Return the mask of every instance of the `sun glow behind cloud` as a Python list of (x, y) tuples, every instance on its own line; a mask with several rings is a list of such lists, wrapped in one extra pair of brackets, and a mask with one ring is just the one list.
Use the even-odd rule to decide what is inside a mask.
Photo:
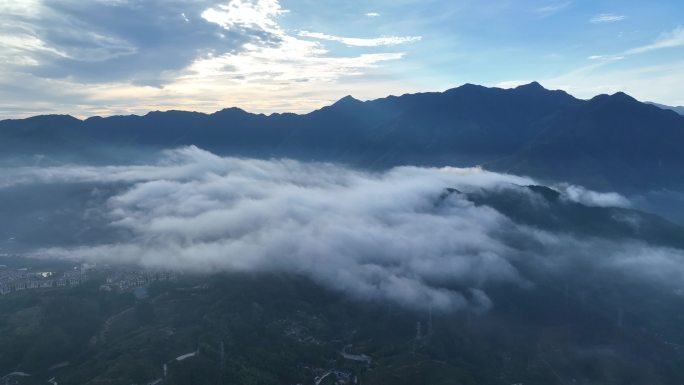
[[(495, 0), (486, 6), (476, 2), (439, 1), (428, 4), (415, 0), (397, 2), (382, 0), (369, 7), (355, 3), (260, 0), (153, 0), (102, 0), (85, 2), (74, 0), (0, 0), (0, 119), (46, 113), (68, 113), (78, 116), (142, 113), (152, 110), (179, 109), (209, 112), (236, 105), (254, 112), (309, 112), (349, 94), (366, 99), (411, 92), (444, 90), (467, 82), (493, 86), (517, 79), (538, 80), (551, 86), (584, 70), (590, 57), (594, 73), (590, 80), (570, 84), (565, 87), (579, 97), (593, 97), (596, 90), (626, 90), (639, 99), (671, 104), (684, 104), (682, 97), (672, 90), (681, 84), (681, 75), (669, 74), (673, 81), (663, 83), (647, 75), (646, 68), (673, 67), (675, 54), (683, 45), (675, 14), (682, 6), (675, 2), (663, 2), (655, 24), (641, 17), (635, 4), (624, 4), (613, 10), (593, 3), (562, 0), (532, 1), (522, 8), (504, 0)], [(641, 78), (615, 81), (624, 72), (643, 74)], [(483, 32), (481, 26), (487, 23), (497, 26)]]
[[(12, 65), (19, 73), (0, 75), (0, 84), (24, 78), (20, 85), (42, 90), (47, 104), (57, 104), (60, 98), (83, 107), (93, 105), (87, 114), (141, 112), (152, 109), (189, 108), (210, 112), (228, 105), (238, 105), (254, 111), (307, 111), (330, 102), (328, 91), (339, 87), (340, 78), (363, 76), (386, 63), (402, 59), (406, 53), (396, 49), (379, 51), (337, 54), (324, 45), (323, 41), (339, 41), (350, 46), (372, 48), (416, 42), (421, 38), (395, 36), (372, 38), (340, 38), (310, 31), (309, 35), (288, 30), (280, 24), (279, 19), (289, 13), (277, 0), (233, 0), (223, 3), (199, 2), (208, 5), (193, 11), (178, 12), (176, 22), (203, 28), (220, 48), (198, 50), (198, 55), (182, 65), (164, 67), (164, 57), (154, 58), (159, 70), (139, 74), (145, 77), (153, 76), (152, 84), (145, 84), (148, 80), (131, 77), (93, 82), (87, 79), (81, 80), (74, 71), (86, 62), (116, 61), (118, 57), (137, 56), (136, 48), (120, 38), (84, 29), (80, 34), (86, 48), (51, 46), (39, 31), (22, 21), (23, 28), (15, 28), (0, 37), (0, 61)], [(66, 20), (76, 34), (80, 23), (60, 16), (49, 4), (37, 0), (20, 6), (2, 2), (2, 9), (15, 15), (15, 20)], [(38, 73), (54, 67), (53, 63), (60, 63), (62, 73), (57, 76), (36, 76), (25, 70), (29, 66), (35, 66)], [(388, 91), (407, 91), (387, 82)], [(129, 3), (116, 4), (102, 3), (114, 10)], [(169, 2), (169, 11), (182, 7), (175, 2)], [(106, 73), (104, 63), (100, 71), (111, 77), (112, 72)], [(11, 105), (6, 108), (12, 112), (20, 107)], [(41, 108), (39, 102), (33, 101), (37, 111)], [(356, 86), (362, 95), (364, 85)], [(117, 105), (126, 106), (122, 111)], [(212, 32), (210, 25), (217, 27)]]
[[(318, 41), (305, 40), (288, 33), (274, 19), (285, 12), (275, 0), (260, 0), (253, 2), (240, 0), (217, 8), (211, 8), (202, 13), (202, 17), (227, 29), (256, 29), (263, 34), (259, 41), (245, 44), (244, 51), (237, 53), (228, 53), (199, 59), (188, 67), (189, 74), (178, 79), (182, 81), (212, 81), (229, 80), (237, 83), (276, 86), (286, 83), (291, 85), (298, 82), (331, 82), (342, 76), (361, 75), (364, 69), (373, 68), (381, 62), (400, 59), (404, 54), (400, 52), (373, 53), (342, 57), (330, 55), (330, 51)], [(394, 37), (367, 39), (341, 38), (318, 33), (300, 32), (299, 36), (314, 38), (320, 40), (335, 40), (350, 45), (372, 47), (386, 45), (396, 45), (416, 41), (417, 37), (404, 38)]]

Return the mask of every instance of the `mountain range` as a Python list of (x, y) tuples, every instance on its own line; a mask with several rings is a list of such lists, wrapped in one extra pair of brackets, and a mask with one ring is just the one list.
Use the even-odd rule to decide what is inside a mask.
[(47, 115), (0, 122), (0, 157), (5, 161), (40, 155), (67, 161), (102, 160), (184, 145), (195, 145), (219, 154), (265, 158), (288, 157), (303, 160), (332, 161), (370, 169), (378, 169), (407, 164), (427, 166), (466, 166), (481, 165), (489, 169), (533, 176), (543, 181), (568, 181), (601, 190), (613, 190), (630, 193), (661, 189), (684, 191), (684, 117), (671, 110), (640, 102), (626, 94), (600, 95), (588, 100), (578, 99), (563, 91), (546, 89), (536, 82), (511, 89), (490, 88), (468, 84), (442, 92), (410, 94), (363, 101), (347, 96), (331, 105), (306, 114), (280, 113), (268, 115), (249, 113), (238, 108), (229, 108), (210, 114), (182, 111), (151, 112), (143, 116), (94, 117), (82, 120), (66, 115)]
[(676, 112), (681, 115), (684, 115), (684, 106), (670, 106), (657, 103), (653, 102), (647, 102), (650, 104), (654, 105), (663, 109), (667, 109), (672, 110)]

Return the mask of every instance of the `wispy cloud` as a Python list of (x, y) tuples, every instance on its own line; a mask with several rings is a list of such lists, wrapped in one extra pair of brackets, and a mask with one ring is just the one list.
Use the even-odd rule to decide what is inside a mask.
[(660, 37), (653, 42), (649, 44), (629, 49), (618, 54), (608, 55), (592, 55), (587, 58), (591, 60), (606, 61), (616, 61), (621, 60), (628, 56), (642, 54), (662, 49), (679, 47), (680, 46), (684, 46), (684, 27), (679, 26), (670, 32), (662, 34)]
[(185, 75), (179, 78), (176, 84), (182, 84), (188, 87), (195, 87), (199, 84), (218, 83), (229, 81), (237, 84), (264, 85), (322, 82), (332, 82), (344, 76), (362, 75), (365, 69), (373, 68), (383, 62), (401, 59), (405, 54), (401, 52), (388, 52), (366, 53), (354, 56), (335, 56), (319, 42), (299, 38), (305, 37), (329, 41), (338, 41), (350, 46), (365, 47), (375, 47), (401, 44), (419, 40), (419, 37), (398, 37), (394, 36), (369, 39), (350, 38), (333, 36), (320, 33), (303, 31), (295, 35), (284, 29), (278, 22), (277, 18), (287, 11), (281, 8), (278, 0), (259, 0), (255, 1), (237, 0), (229, 4), (207, 9), (202, 14), (203, 18), (224, 28), (227, 33), (234, 30), (254, 29), (252, 33), (263, 38), (243, 45), (240, 51), (208, 56), (198, 59), (188, 67)]
[(379, 13), (375, 12), (368, 12), (370, 13), (366, 13), (365, 16), (368, 17), (372, 18), (379, 17), (380, 15)]
[(680, 90), (684, 87), (684, 61), (679, 61), (662, 65), (643, 66), (632, 68), (623, 66), (617, 67), (611, 65), (611, 60), (594, 60), (589, 64), (554, 78), (545, 79), (543, 83), (555, 88), (562, 89), (578, 97), (585, 98), (590, 98), (598, 94), (610, 94), (620, 91), (626, 92), (640, 100), (647, 100), (656, 101), (666, 104), (675, 105), (684, 103)]
[(588, 57), (589, 60), (606, 61), (616, 61), (624, 59), (626, 57), (619, 55), (593, 55)]
[(534, 9), (533, 8), (533, 12), (545, 17), (558, 13), (564, 10), (573, 4), (573, 1), (566, 1), (564, 2), (558, 2)]
[(238, 50), (241, 45), (254, 38), (245, 31), (236, 31), (229, 40), (219, 38), (220, 27), (195, 16), (207, 5), (196, 2), (167, 1), (162, 4), (154, 2), (108, 2), (102, 1), (84, 2), (72, 0), (51, 1), (43, 0), (32, 0), (19, 2), (0, 1), (0, 62), (6, 64), (2, 70), (29, 73), (41, 78), (58, 79), (68, 78), (78, 82), (96, 83), (119, 82), (159, 85), (167, 81), (171, 72), (182, 69), (197, 56), (213, 49)]
[(312, 38), (320, 40), (334, 41), (342, 43), (349, 46), (364, 47), (390, 46), (416, 42), (421, 40), (421, 36), (387, 36), (375, 38), (356, 38), (335, 36), (322, 33), (304, 31), (300, 31), (299, 36)]
[(349, 44), (372, 47), (389, 44), (400, 38), (389, 38), (382, 40), (348, 39), (310, 32), (302, 32), (297, 36), (291, 34), (278, 24), (277, 17), (286, 12), (281, 8), (277, 0), (260, 0), (253, 2), (239, 0), (228, 5), (208, 9), (201, 14), (203, 18), (224, 28), (227, 33), (235, 29), (253, 28), (258, 36), (260, 32), (264, 37), (260, 40), (244, 44), (241, 51), (208, 56), (197, 60), (188, 67), (186, 74), (177, 80), (190, 88), (201, 84), (231, 81), (244, 84), (261, 85), (319, 81), (330, 82), (342, 77), (362, 74), (364, 69), (372, 68), (382, 62), (400, 59), (404, 54), (399, 52), (362, 54), (355, 56), (335, 56), (323, 45), (319, 42), (301, 39), (300, 36), (316, 37), (320, 40), (339, 40)]
[(608, 55), (592, 55), (587, 58), (590, 60), (607, 62), (623, 60), (628, 56), (636, 55), (667, 48), (672, 48), (684, 46), (684, 27), (679, 26), (672, 31), (663, 34), (652, 43), (629, 49), (618, 54)]
[(661, 49), (678, 47), (680, 46), (684, 46), (684, 27), (679, 26), (670, 32), (662, 34), (659, 38), (652, 43), (642, 46), (630, 49), (624, 52), (628, 55), (635, 54), (639, 54)]
[(605, 14), (600, 14), (596, 15), (589, 20), (592, 24), (611, 23), (618, 22), (623, 20), (626, 19), (626, 16), (622, 15), (607, 13), (603, 13)]

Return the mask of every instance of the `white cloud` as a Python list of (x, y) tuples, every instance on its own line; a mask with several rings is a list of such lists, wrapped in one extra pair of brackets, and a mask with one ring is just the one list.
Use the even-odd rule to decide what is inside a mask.
[(553, 78), (544, 79), (543, 83), (552, 87), (565, 90), (572, 94), (582, 98), (591, 98), (598, 94), (610, 94), (620, 91), (625, 92), (640, 100), (657, 101), (664, 104), (675, 105), (682, 104), (684, 100), (679, 90), (684, 87), (684, 61), (678, 61), (660, 65), (645, 66), (636, 68), (614, 68), (610, 65), (614, 61), (606, 60), (594, 60), (591, 64)]
[(630, 49), (624, 52), (625, 55), (640, 54), (661, 49), (678, 47), (684, 45), (684, 27), (678, 26), (673, 30), (660, 36), (657, 40), (650, 44)]
[(36, 53), (52, 55), (59, 57), (67, 57), (66, 53), (54, 48), (50, 46), (36, 35), (32, 27), (31, 22), (36, 20), (42, 11), (42, 3), (36, 0), (23, 2), (12, 2), (6, 1), (0, 2), (0, 15), (4, 15), (0, 28), (0, 63), (7, 65), (30, 66), (34, 66), (39, 64), (36, 58)]
[(23, 16), (34, 19), (37, 18), (41, 11), (42, 5), (41, 0), (33, 0), (13, 1), (9, 1), (5, 0), (0, 3), (0, 10), (3, 15), (9, 15), (15, 17), (19, 16)]
[(384, 46), (397, 45), (416, 42), (421, 40), (421, 37), (417, 36), (389, 36), (374, 38), (356, 38), (335, 36), (321, 33), (305, 31), (300, 31), (299, 36), (312, 38), (320, 40), (324, 40), (340, 42), (348, 46), (365, 47), (371, 47)]
[[(488, 282), (509, 282), (526, 284), (508, 259), (509, 247), (492, 237), (493, 230), (507, 226), (508, 219), (486, 207), (478, 207), (455, 195), (439, 204), (446, 187), (455, 187), (464, 191), (503, 184), (527, 184), (530, 179), (493, 173), (478, 169), (400, 167), (380, 174), (360, 172), (328, 164), (309, 164), (286, 160), (268, 161), (222, 158), (193, 147), (169, 152), (159, 164), (144, 166), (27, 168), (11, 170), (15, 183), (124, 182), (131, 187), (110, 198), (106, 207), (113, 225), (133, 232), (134, 238), (120, 244), (89, 246), (73, 249), (45, 249), (37, 254), (91, 259), (111, 263), (134, 263), (149, 267), (204, 271), (283, 271), (301, 274), (354, 298), (391, 301), (407, 307), (438, 310), (477, 309), (489, 306), (487, 297), (478, 291)], [(455, 283), (469, 288), (464, 292), (452, 288)]]
[[(404, 58), (404, 52), (378, 50), (363, 53), (335, 54), (324, 45), (325, 41), (312, 41), (282, 27), (278, 19), (289, 12), (276, 0), (237, 0), (216, 5), (216, 0), (196, 2), (173, 1), (134, 5), (125, 1), (99, 1), (86, 4), (65, 0), (53, 9), (54, 3), (35, 0), (23, 2), (0, 2), (0, 63), (5, 71), (0, 72), (0, 117), (19, 117), (54, 111), (80, 116), (140, 113), (160, 109), (189, 109), (210, 112), (229, 106), (238, 106), (255, 112), (308, 112), (352, 92), (361, 97), (379, 97), (389, 93), (404, 93), (417, 90), (411, 81), (390, 78), (376, 79), (373, 84), (360, 82), (341, 82), (344, 77), (374, 76), (386, 63)], [(130, 13), (131, 23), (151, 26), (146, 35), (131, 34), (123, 22), (106, 18), (103, 26), (81, 16), (88, 13), (101, 14), (103, 6), (114, 7), (122, 14)], [(376, 39), (352, 39), (347, 42), (372, 48), (408, 42), (412, 38), (385, 37)], [(57, 35), (53, 30), (59, 31), (58, 44), (51, 44), (49, 40)]]
[(681, 104), (683, 100), (680, 93), (674, 91), (684, 87), (683, 62), (676, 61), (660, 65), (645, 66), (638, 68), (616, 69), (612, 70), (608, 68), (610, 63), (625, 60), (631, 56), (643, 54), (658, 50), (684, 46), (684, 27), (679, 26), (673, 30), (663, 34), (652, 43), (626, 50), (618, 54), (606, 55), (594, 55), (587, 57), (596, 63), (583, 67), (553, 79), (548, 80), (548, 82), (582, 97), (590, 97), (600, 93), (612, 93), (620, 91), (626, 92), (642, 100), (649, 100), (672, 105)]
[(684, 45), (684, 27), (679, 26), (672, 31), (663, 34), (652, 43), (626, 50), (617, 55), (592, 55), (587, 58), (591, 60), (612, 61), (621, 60), (628, 56), (646, 53), (657, 50), (682, 46)]
[(254, 46), (247, 46), (245, 51), (239, 54), (227, 54), (198, 60), (187, 69), (188, 74), (179, 78), (175, 86), (186, 88), (200, 87), (212, 82), (223, 82), (230, 81), (254, 86), (272, 84), (298, 82), (332, 82), (343, 76), (361, 75), (365, 69), (374, 68), (381, 62), (399, 59), (403, 57), (403, 53), (384, 53), (364, 54), (353, 57), (331, 57), (325, 56), (328, 51), (320, 44), (285, 36), (278, 45), (272, 47)]
[[(186, 74), (178, 79), (176, 87), (201, 87), (209, 83), (231, 82), (240, 84), (261, 85), (289, 84), (319, 82), (332, 82), (344, 76), (359, 75), (383, 62), (400, 59), (405, 55), (400, 52), (386, 52), (363, 54), (356, 56), (333, 56), (328, 49), (319, 42), (301, 39), (290, 34), (278, 24), (276, 19), (286, 11), (281, 8), (277, 0), (232, 1), (229, 5), (209, 9), (203, 13), (202, 17), (227, 29), (236, 28), (251, 28), (262, 31), (269, 36), (261, 41), (246, 43), (240, 52), (219, 54), (198, 59), (187, 68)], [(312, 32), (300, 32), (299, 35), (324, 40), (340, 41), (348, 45), (371, 47), (400, 44), (418, 40), (416, 37), (387, 37), (372, 39), (341, 38)]]
[(596, 15), (590, 19), (590, 22), (595, 24), (610, 23), (618, 22), (623, 20), (627, 17), (623, 15), (612, 14), (608, 13), (603, 13), (605, 14), (600, 14)]
[[(121, 183), (103, 207), (112, 227), (130, 235), (117, 243), (37, 250), (33, 255), (112, 263), (130, 263), (147, 267), (202, 272), (225, 271), (251, 272), (270, 271), (299, 274), (354, 298), (394, 302), (407, 308), (451, 311), (467, 308), (479, 311), (492, 306), (486, 292), (490, 284), (505, 283), (530, 287), (535, 273), (571, 275), (589, 266), (613, 276), (617, 270), (667, 286), (679, 284), (677, 272), (684, 271), (681, 251), (647, 246), (635, 241), (617, 242), (559, 234), (520, 225), (488, 206), (472, 204), (462, 193), (444, 194), (448, 186), (463, 192), (499, 191), (504, 194), (521, 194), (542, 210), (546, 207), (539, 196), (520, 186), (536, 183), (528, 178), (490, 172), (477, 168), (439, 168), (399, 167), (381, 173), (364, 172), (330, 164), (304, 163), (288, 160), (264, 160), (223, 158), (191, 146), (171, 151), (155, 164), (128, 166), (97, 166), (27, 167), (2, 170), (4, 186), (21, 184), (38, 188), (54, 183)], [(600, 206), (623, 203), (619, 196), (593, 193), (576, 186), (568, 186), (563, 193), (566, 198)], [(650, 264), (648, 255), (659, 256)]]
[(555, 14), (564, 10), (573, 4), (573, 1), (567, 1), (563, 2), (558, 2), (534, 9), (533, 11), (538, 14), (545, 17)]
[(625, 58), (625, 56), (615, 55), (593, 55), (588, 57), (589, 60), (606, 61), (616, 61), (621, 60)]
[(279, 35), (283, 33), (275, 18), (287, 12), (281, 8), (278, 0), (233, 0), (225, 5), (220, 5), (214, 8), (209, 8), (202, 13), (201, 17), (210, 22), (215, 23), (226, 29), (237, 28), (252, 28), (261, 30)]
[(630, 207), (631, 203), (627, 198), (617, 193), (612, 192), (608, 193), (602, 193), (589, 190), (581, 186), (566, 184), (562, 184), (557, 187), (562, 193), (562, 197), (571, 201), (583, 204), (587, 206), (606, 207)]
[[(0, 118), (11, 118), (49, 113), (69, 113), (78, 117), (138, 114), (142, 115), (154, 110), (190, 109), (211, 114), (228, 106), (238, 106), (257, 113), (288, 112), (307, 113), (314, 109), (328, 105), (343, 95), (352, 94), (361, 99), (371, 99), (392, 94), (415, 92), (421, 88), (406, 79), (386, 79), (352, 82), (336, 81), (329, 71), (324, 71), (327, 80), (313, 80), (304, 82), (296, 80), (279, 82), (272, 76), (268, 80), (246, 85), (244, 80), (232, 78), (219, 72), (215, 77), (198, 77), (196, 81), (188, 74), (163, 87), (146, 86), (116, 83), (88, 84), (66, 79), (41, 79), (26, 74), (0, 73)], [(376, 63), (355, 70), (358, 77), (380, 65)], [(305, 70), (291, 64), (293, 70), (298, 70), (303, 75), (299, 79), (306, 78)], [(268, 67), (269, 60), (264, 58), (264, 65)], [(339, 76), (356, 76), (345, 73)], [(40, 90), (40, 95), (35, 94), (35, 90)]]
[[(101, 62), (123, 56), (136, 54), (137, 49), (124, 39), (99, 33), (95, 31), (87, 30), (77, 21), (59, 14), (41, 1), (32, 0), (23, 2), (0, 2), (0, 12), (3, 20), (0, 29), (0, 60), (9, 63), (20, 65), (36, 65), (41, 64), (39, 58), (43, 55), (58, 59), (67, 59), (85, 62)], [(72, 45), (54, 46), (47, 42), (45, 34), (41, 30), (43, 23), (57, 22), (57, 27), (59, 39), (74, 42)]]
[(368, 12), (370, 13), (366, 13), (365, 16), (368, 17), (373, 18), (381, 16), (379, 13), (375, 12)]

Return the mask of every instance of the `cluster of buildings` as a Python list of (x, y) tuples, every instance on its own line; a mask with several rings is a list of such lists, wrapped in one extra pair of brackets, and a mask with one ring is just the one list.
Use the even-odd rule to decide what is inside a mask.
[(28, 268), (12, 269), (4, 268), (0, 270), (0, 295), (5, 295), (13, 292), (36, 289), (41, 289), (57, 287), (67, 287), (79, 285), (89, 279), (89, 273), (91, 269), (87, 266), (82, 266), (61, 273), (57, 273), (46, 271), (33, 271)]
[(96, 270), (96, 265), (82, 264), (82, 265), (58, 272), (46, 271), (36, 271), (29, 268), (12, 269), (0, 264), (0, 295), (27, 290), (56, 288), (77, 286), (91, 279), (95, 272), (107, 274), (106, 283), (100, 286), (100, 290), (107, 291), (133, 291), (139, 288), (143, 288), (153, 282), (170, 281), (177, 281), (177, 273), (168, 272), (111, 270), (106, 266), (102, 271)]
[(100, 286), (100, 290), (107, 291), (117, 290), (122, 291), (127, 291), (146, 286), (153, 282), (176, 281), (178, 277), (176, 273), (170, 272), (138, 271), (132, 270), (130, 271), (119, 271), (106, 278), (106, 283)]

